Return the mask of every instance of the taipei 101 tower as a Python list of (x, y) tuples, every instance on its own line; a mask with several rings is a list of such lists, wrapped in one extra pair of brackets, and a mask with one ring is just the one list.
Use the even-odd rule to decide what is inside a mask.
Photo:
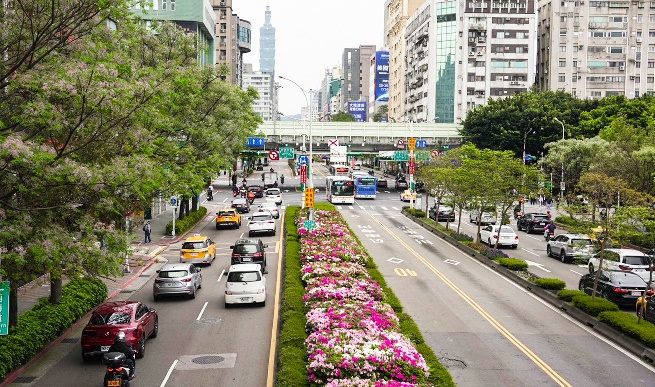
[(260, 72), (274, 74), (275, 70), (275, 29), (271, 23), (271, 13), (270, 6), (267, 5), (265, 13), (265, 23), (260, 29)]

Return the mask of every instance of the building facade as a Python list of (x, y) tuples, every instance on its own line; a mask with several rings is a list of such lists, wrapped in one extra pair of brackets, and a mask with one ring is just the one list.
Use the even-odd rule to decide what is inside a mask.
[(232, 0), (212, 0), (212, 6), (214, 11), (216, 22), (214, 31), (215, 35), (215, 61), (216, 65), (225, 65), (229, 70), (229, 75), (227, 80), (242, 87), (243, 59), (243, 55), (251, 51), (251, 24), (247, 20), (241, 19), (233, 11), (232, 4)]
[(273, 74), (275, 71), (275, 60), (276, 32), (271, 23), (271, 13), (270, 6), (267, 5), (265, 12), (265, 23), (260, 29), (260, 71)]
[(253, 110), (262, 117), (264, 121), (272, 120), (274, 115), (274, 96), (275, 88), (272, 88), (273, 82), (273, 75), (267, 72), (253, 71), (252, 64), (244, 63), (243, 80), (243, 88), (246, 89), (250, 87), (254, 88), (259, 93), (259, 98), (253, 102)]
[(539, 35), (537, 81), (539, 88), (545, 90), (564, 90), (579, 98), (588, 98), (597, 99), (608, 96), (621, 95), (631, 98), (654, 92), (655, 88), (655, 4), (642, 1), (586, 1), (582, 0), (566, 1), (540, 1), (538, 31)]
[(411, 122), (432, 122), (436, 116), (436, 54), (437, 50), (435, 37), (436, 31), (436, 1), (428, 1), (422, 5), (408, 21), (405, 32), (405, 55), (404, 106), (406, 119)]
[(361, 45), (357, 48), (345, 48), (342, 55), (342, 62), (341, 109), (346, 110), (349, 102), (358, 101), (368, 101), (370, 84), (370, 59), (375, 53), (376, 49), (375, 45)]

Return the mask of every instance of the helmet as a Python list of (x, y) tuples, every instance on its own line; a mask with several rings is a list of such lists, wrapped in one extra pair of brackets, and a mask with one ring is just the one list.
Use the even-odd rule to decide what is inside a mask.
[(119, 331), (116, 336), (115, 339), (116, 342), (121, 341), (125, 341), (126, 333), (122, 331)]

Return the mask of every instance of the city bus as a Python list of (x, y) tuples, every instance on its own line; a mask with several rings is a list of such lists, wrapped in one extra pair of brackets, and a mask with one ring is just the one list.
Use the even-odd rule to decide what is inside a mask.
[(346, 176), (328, 176), (326, 179), (326, 197), (329, 202), (335, 204), (353, 204), (355, 197), (355, 191), (353, 179)]
[(350, 174), (350, 167), (347, 165), (332, 164), (329, 169), (331, 175), (334, 176), (349, 176)]
[(355, 191), (355, 198), (360, 199), (358, 198), (374, 199), (376, 198), (377, 188), (377, 178), (373, 176), (367, 174), (361, 175), (362, 174), (357, 174), (353, 176)]

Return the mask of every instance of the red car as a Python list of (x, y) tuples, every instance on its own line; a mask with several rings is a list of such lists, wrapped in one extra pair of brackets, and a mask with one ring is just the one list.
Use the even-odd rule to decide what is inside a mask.
[(126, 342), (137, 352), (136, 356), (141, 359), (145, 354), (145, 339), (156, 337), (158, 332), (158, 315), (155, 309), (151, 308), (140, 302), (134, 301), (117, 301), (115, 302), (106, 302), (95, 309), (89, 322), (82, 332), (81, 345), (83, 360), (87, 360), (89, 357), (107, 352), (113, 343), (118, 332), (123, 330), (126, 334)]

